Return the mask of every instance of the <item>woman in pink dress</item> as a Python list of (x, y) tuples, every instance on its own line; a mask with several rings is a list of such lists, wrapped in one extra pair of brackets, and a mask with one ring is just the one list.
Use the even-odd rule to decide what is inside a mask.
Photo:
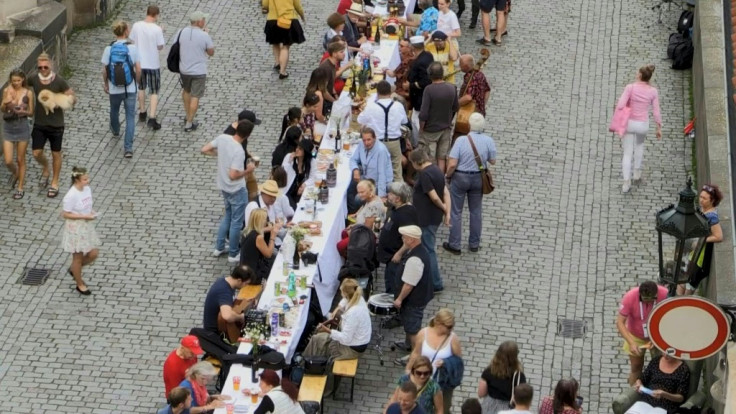
[(622, 170), (623, 180), (622, 193), (630, 192), (632, 181), (632, 157), (633, 159), (633, 181), (638, 184), (641, 179), (645, 137), (649, 130), (649, 110), (652, 109), (654, 119), (657, 125), (656, 134), (657, 138), (661, 139), (662, 122), (657, 89), (649, 83), (655, 69), (655, 65), (648, 65), (640, 68), (636, 77), (636, 82), (627, 85), (617, 104), (617, 109), (630, 108), (630, 115), (626, 132), (622, 139), (623, 151)]

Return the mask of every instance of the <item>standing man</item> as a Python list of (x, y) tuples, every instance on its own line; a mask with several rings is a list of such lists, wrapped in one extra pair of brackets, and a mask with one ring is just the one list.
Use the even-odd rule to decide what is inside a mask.
[(122, 103), (124, 107), (126, 123), (124, 142), (124, 158), (129, 159), (133, 157), (133, 145), (135, 130), (135, 111), (137, 87), (141, 77), (141, 67), (136, 46), (132, 45), (128, 39), (130, 29), (127, 22), (119, 21), (112, 26), (116, 39), (111, 45), (105, 48), (102, 56), (104, 91), (109, 94), (110, 106), (110, 128), (114, 137), (120, 137), (119, 109)]
[[(396, 69), (392, 70), (388, 69), (386, 72), (387, 76), (396, 78), (395, 87), (395, 93), (402, 97), (409, 103), (410, 101), (408, 76), (409, 70), (414, 59), (413, 49), (408, 40), (404, 38), (399, 38), (400, 63)], [(409, 104), (406, 109), (412, 109)]]
[(625, 294), (622, 298), (616, 323), (616, 327), (624, 340), (623, 349), (629, 356), (630, 362), (630, 373), (628, 379), (629, 384), (633, 386), (641, 376), (644, 363), (644, 355), (649, 348), (652, 357), (656, 351), (650, 340), (647, 323), (649, 315), (656, 305), (667, 298), (667, 288), (658, 285), (653, 281), (645, 281)]
[(379, 234), (377, 249), (377, 258), (380, 262), (385, 264), (385, 286), (386, 292), (395, 296), (398, 292), (399, 280), (401, 269), (400, 261), (403, 255), (401, 249), (404, 243), (398, 229), (405, 226), (418, 225), (417, 210), (411, 203), (411, 188), (404, 182), (393, 182), (389, 184), (387, 197), (389, 206), (386, 216), (386, 220)]
[[(484, 36), (476, 41), (478, 43), (487, 46), (493, 44), (497, 46), (501, 46), (502, 35), (506, 35), (506, 30), (507, 6), (508, 8), (507, 0), (479, 0), (479, 5), (481, 12), (481, 20)], [(496, 34), (494, 38), (491, 38), (491, 20), (490, 13), (495, 7), (496, 11), (497, 21), (496, 30)]]
[(424, 90), (428, 85), (432, 83), (427, 72), (430, 65), (433, 61), (433, 55), (424, 49), (424, 38), (421, 36), (411, 36), (410, 42), (414, 51), (415, 58), (411, 65), (407, 78), (409, 85), (409, 94), (412, 110), (411, 120), (413, 141), (412, 143), (415, 148), (418, 143), (420, 127), (419, 114), (421, 108)]
[[(47, 191), (47, 197), (54, 198), (59, 194), (59, 182), (62, 160), (62, 142), (65, 124), (64, 119), (64, 111), (58, 107), (47, 114), (40, 106), (35, 112), (32, 133), (32, 154), (42, 168), (41, 185), (45, 187), (49, 186), (49, 168), (48, 161), (44, 154), (44, 147), (49, 141), (52, 157), (52, 169), (51, 184)], [(52, 63), (48, 54), (42, 52), (37, 59), (37, 73), (28, 78), (28, 83), (33, 89), (36, 97), (35, 101), (38, 102), (38, 96), (41, 91), (48, 90), (54, 93), (63, 93), (74, 97), (74, 92), (65, 80), (53, 71)]]
[(183, 103), (186, 114), (184, 132), (190, 132), (196, 130), (199, 124), (194, 119), (198, 109), (199, 99), (204, 95), (206, 82), (208, 59), (215, 54), (214, 44), (205, 26), (209, 15), (199, 11), (195, 11), (190, 16), (190, 26), (180, 30), (174, 38), (179, 40), (180, 48), (180, 76), (183, 89), (182, 94)]
[(475, 70), (475, 61), (473, 56), (469, 54), (465, 54), (460, 57), (460, 69), (464, 74), (463, 83), (460, 89), (459, 104), (461, 107), (473, 102), (475, 103), (475, 111), (485, 117), (486, 113), (486, 105), (490, 95), (490, 87), (484, 74), (481, 70)]
[(439, 62), (433, 62), (429, 67), (428, 73), (432, 83), (425, 88), (422, 99), (421, 110), (418, 117), (420, 124), (420, 137), (419, 148), (426, 151), (432, 161), (436, 160), (441, 172), (445, 172), (447, 154), (450, 148), (452, 137), (452, 120), (459, 107), (456, 87), (444, 81), (444, 72), (442, 66)]
[(402, 169), (401, 126), (408, 122), (405, 109), (403, 105), (391, 99), (391, 86), (386, 80), (382, 80), (376, 85), (377, 94), (377, 98), (368, 103), (363, 111), (359, 115), (357, 119), (359, 124), (368, 126), (374, 130), (377, 136), (386, 147), (390, 153), (394, 181), (403, 181), (402, 176)]
[[(256, 160), (260, 160), (254, 157), (248, 152), (247, 145), (248, 140), (247, 139), (243, 141), (243, 148), (246, 157), (245, 166), (247, 170), (247, 164), (252, 162), (254, 165), (254, 169), (246, 175), (246, 188), (248, 192), (249, 200), (253, 200), (257, 196), (258, 190), (258, 185), (256, 177), (253, 170), (258, 167)], [(252, 111), (245, 109), (238, 114), (237, 120), (228, 125), (224, 131), (224, 134), (233, 135), (236, 133), (236, 128), (238, 123), (243, 120), (249, 120), (256, 126), (260, 125), (262, 121), (257, 118), (256, 114)]]
[(433, 290), (432, 285), (429, 253), (421, 244), (422, 230), (417, 226), (412, 225), (399, 228), (403, 243), (402, 249), (405, 253), (403, 260), (403, 271), (401, 275), (401, 283), (393, 304), (399, 311), (399, 315), (406, 335), (405, 342), (395, 341), (395, 346), (409, 353), (413, 347), (418, 345), (414, 343), (417, 334), (421, 328), (424, 309), (433, 297)]
[(351, 157), (350, 162), (350, 167), (353, 174), (353, 180), (348, 189), (347, 196), (348, 212), (352, 214), (358, 210), (363, 202), (357, 196), (357, 183), (363, 179), (373, 179), (376, 185), (377, 195), (386, 201), (387, 184), (393, 181), (393, 174), (390, 153), (384, 144), (377, 141), (375, 131), (369, 127), (361, 127), (361, 133), (362, 141)]
[(436, 232), (443, 219), (446, 226), (450, 225), (450, 210), (451, 204), (449, 191), (446, 186), (443, 172), (437, 166), (432, 163), (424, 150), (420, 149), (410, 154), (410, 160), (418, 174), (415, 180), (413, 195), (413, 201), (418, 213), (418, 224), (422, 231), (421, 243), (429, 254), (431, 274), (435, 294), (442, 292), (444, 288), (437, 261), (435, 249), (436, 243)]
[(455, 62), (459, 59), (458, 51), (455, 49), (454, 42), (448, 41), (448, 37), (444, 32), (437, 30), (431, 34), (431, 42), (425, 46), (425, 50), (431, 53), (435, 62), (441, 63), (448, 83), (455, 85)]
[(228, 263), (239, 263), (240, 259), (239, 238), (244, 218), (245, 207), (248, 201), (248, 195), (245, 185), (244, 177), (255, 168), (253, 162), (244, 168), (245, 162), (245, 153), (242, 145), (243, 141), (248, 139), (254, 127), (253, 123), (245, 119), (237, 124), (235, 135), (221, 134), (209, 143), (202, 147), (201, 152), (206, 155), (217, 156), (217, 172), (216, 181), (218, 188), (221, 192), (225, 203), (225, 214), (221, 221), (217, 234), (216, 243), (212, 256), (219, 256), (225, 253), (225, 238), (229, 236), (230, 241)]
[[(156, 114), (160, 84), (160, 66), (159, 53), (163, 48), (165, 43), (161, 27), (156, 24), (160, 11), (158, 6), (150, 5), (147, 9), (147, 14), (145, 19), (134, 24), (129, 36), (138, 49), (142, 71), (140, 81), (138, 86), (139, 122), (147, 122), (148, 127), (158, 131), (162, 126), (156, 121)], [(150, 107), (147, 115), (145, 101), (146, 87), (150, 94)]]
[(188, 335), (181, 339), (180, 346), (171, 352), (167, 358), (163, 366), (163, 376), (165, 387), (165, 398), (169, 398), (171, 390), (178, 386), (181, 381), (185, 379), (187, 369), (199, 361), (197, 357), (204, 354), (197, 337), (193, 335)]
[[(473, 113), (468, 120), (471, 132), (467, 135), (458, 137), (450, 151), (447, 171), (445, 177), (450, 183), (451, 210), (449, 242), (443, 243), (443, 248), (450, 253), (457, 255), (461, 254), (462, 224), (462, 213), (466, 195), (468, 200), (469, 220), (469, 251), (478, 252), (482, 227), (482, 180), (480, 168), (488, 169), (489, 164), (493, 165), (496, 161), (496, 148), (494, 140), (488, 135), (483, 134), (485, 123), (483, 116), (478, 113)], [(473, 146), (477, 150), (481, 165), (476, 162)]]

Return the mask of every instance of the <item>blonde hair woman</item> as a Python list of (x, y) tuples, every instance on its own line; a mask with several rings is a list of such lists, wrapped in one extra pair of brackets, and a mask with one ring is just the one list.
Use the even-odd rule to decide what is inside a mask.
[[(451, 356), (462, 357), (462, 351), (460, 341), (457, 335), (453, 331), (455, 324), (455, 317), (453, 312), (447, 308), (440, 308), (429, 322), (428, 327), (421, 329), (417, 335), (415, 343), (416, 345), (413, 349), (406, 367), (406, 372), (410, 373), (411, 368), (415, 361), (421, 356), (427, 357), (430, 361), (433, 375), (439, 366), (443, 365), (445, 359)], [(442, 390), (443, 396), (444, 412), (449, 412), (453, 391), (452, 389)]]
[(400, 388), (407, 382), (413, 383), (418, 391), (416, 399), (417, 405), (421, 407), (426, 414), (440, 414), (447, 413), (444, 408), (445, 404), (443, 394), (438, 383), (432, 377), (432, 364), (427, 356), (418, 356), (410, 365), (410, 371), (400, 377), (397, 383), (397, 387), (387, 404), (383, 414), (386, 414), (390, 405), (398, 401)]
[(340, 290), (342, 299), (330, 315), (331, 320), (340, 315), (340, 330), (330, 328), (325, 324), (319, 324), (317, 328), (318, 333), (311, 338), (304, 352), (304, 356), (328, 356), (332, 360), (354, 359), (359, 357), (367, 348), (371, 338), (372, 329), (370, 315), (367, 305), (363, 297), (363, 291), (354, 279), (348, 278), (341, 283)]
[(256, 209), (251, 213), (247, 226), (242, 233), (240, 244), (240, 265), (246, 265), (254, 270), (259, 280), (266, 279), (269, 275), (272, 263), (272, 259), (276, 252), (274, 247), (275, 241), (273, 234), (277, 234), (283, 224), (279, 221), (272, 225), (267, 221), (268, 217), (266, 209)]
[(197, 414), (207, 412), (224, 406), (223, 400), (228, 400), (232, 397), (225, 395), (214, 395), (210, 396), (207, 390), (207, 385), (217, 373), (214, 367), (210, 362), (204, 361), (200, 361), (189, 368), (186, 372), (186, 379), (181, 382), (179, 386), (190, 391), (192, 397), (192, 401), (190, 411), (191, 414)]

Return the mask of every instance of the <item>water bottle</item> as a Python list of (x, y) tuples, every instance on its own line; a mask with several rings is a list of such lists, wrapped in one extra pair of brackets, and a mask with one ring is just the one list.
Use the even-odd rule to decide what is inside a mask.
[(288, 296), (293, 299), (296, 295), (296, 277), (294, 273), (295, 272), (290, 272), (288, 280)]

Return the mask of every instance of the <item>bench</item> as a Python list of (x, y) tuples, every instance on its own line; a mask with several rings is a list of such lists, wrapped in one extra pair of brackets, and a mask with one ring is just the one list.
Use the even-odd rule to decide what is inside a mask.
[(333, 400), (339, 400), (336, 396), (339, 383), (337, 377), (349, 377), (351, 380), (349, 402), (353, 402), (354, 387), (354, 383), (357, 372), (358, 363), (358, 359), (349, 359), (347, 360), (336, 360), (333, 365), (332, 374), (336, 377), (334, 383), (333, 390)]
[(327, 380), (327, 375), (305, 375), (302, 380), (299, 390), (298, 399), (299, 402), (306, 401), (315, 401), (320, 403), (320, 412), (323, 413), (323, 395)]

